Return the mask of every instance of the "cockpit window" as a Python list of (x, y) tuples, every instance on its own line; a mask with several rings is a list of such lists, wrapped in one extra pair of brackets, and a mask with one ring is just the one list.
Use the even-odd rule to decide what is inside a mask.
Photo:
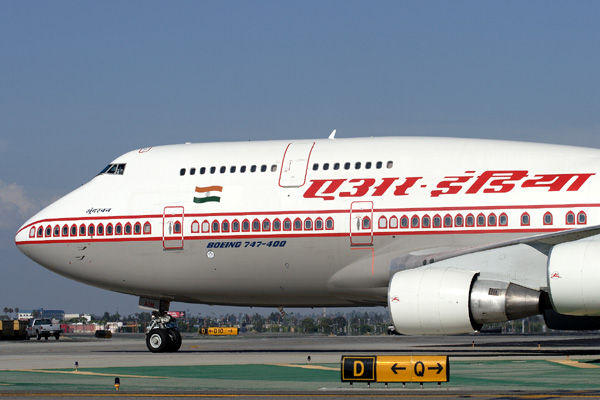
[(122, 163), (123, 164), (110, 164), (103, 169), (98, 175), (107, 174), (119, 175), (123, 175), (124, 173), (125, 168), (126, 164)]

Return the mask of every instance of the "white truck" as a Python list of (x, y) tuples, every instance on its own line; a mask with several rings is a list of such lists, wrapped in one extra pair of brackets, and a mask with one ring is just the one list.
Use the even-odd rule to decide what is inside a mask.
[(50, 336), (54, 336), (56, 340), (59, 340), (62, 330), (59, 324), (53, 324), (50, 319), (32, 319), (30, 324), (27, 328), (27, 337), (28, 341), (31, 337), (36, 337), (39, 341), (43, 336), (47, 341)]

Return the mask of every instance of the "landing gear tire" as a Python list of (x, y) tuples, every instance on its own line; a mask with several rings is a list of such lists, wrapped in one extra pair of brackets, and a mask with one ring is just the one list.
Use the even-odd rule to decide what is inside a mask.
[(170, 340), (169, 339), (169, 344), (166, 351), (171, 352), (176, 352), (180, 349), (182, 342), (181, 333), (177, 330), (172, 328), (168, 328), (170, 329), (167, 329), (167, 334)]
[(146, 341), (147, 347), (151, 352), (156, 353), (165, 352), (169, 346), (171, 342), (170, 337), (164, 329), (152, 329), (146, 336)]

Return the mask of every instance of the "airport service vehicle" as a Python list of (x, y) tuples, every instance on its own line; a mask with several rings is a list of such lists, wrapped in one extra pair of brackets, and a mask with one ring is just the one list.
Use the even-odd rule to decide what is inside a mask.
[(557, 329), (598, 329), (600, 310), (600, 200), (600, 150), (567, 146), (473, 139), (398, 137), (335, 139), (333, 134), (329, 139), (187, 144), (141, 148), (118, 157), (91, 180), (30, 218), (16, 233), (16, 245), (25, 255), (56, 273), (97, 287), (138, 296), (140, 307), (153, 310), (154, 318), (145, 340), (151, 352), (174, 351), (181, 341), (168, 310), (171, 301), (212, 304), (279, 307), (388, 306), (395, 331), (404, 334), (453, 334), (479, 331), (484, 324), (543, 314), (549, 327)]
[(62, 330), (59, 324), (53, 324), (50, 319), (32, 319), (30, 324), (27, 328), (27, 338), (36, 337), (39, 341), (42, 337), (47, 341), (51, 335), (57, 340), (59, 340)]

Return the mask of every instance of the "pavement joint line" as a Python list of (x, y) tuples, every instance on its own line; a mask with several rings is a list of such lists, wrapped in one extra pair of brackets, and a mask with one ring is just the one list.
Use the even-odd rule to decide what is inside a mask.
[(338, 371), (341, 369), (337, 368), (329, 367), (314, 365), (289, 364), (265, 364), (268, 365), (278, 366), (285, 367), (301, 368), (308, 369), (322, 370), (333, 371)]
[(117, 374), (97, 373), (85, 371), (67, 371), (47, 370), (25, 369), (19, 369), (10, 371), (17, 372), (29, 372), (38, 373), (61, 374), (81, 375), (86, 376), (108, 376), (113, 377), (117, 375), (120, 377), (133, 378), (158, 379), (169, 379), (168, 377), (158, 376), (151, 376), (129, 375)]
[(587, 363), (583, 363), (579, 361), (571, 360), (547, 360), (549, 361), (560, 364), (578, 368), (587, 369), (600, 368), (600, 365), (591, 364)]

